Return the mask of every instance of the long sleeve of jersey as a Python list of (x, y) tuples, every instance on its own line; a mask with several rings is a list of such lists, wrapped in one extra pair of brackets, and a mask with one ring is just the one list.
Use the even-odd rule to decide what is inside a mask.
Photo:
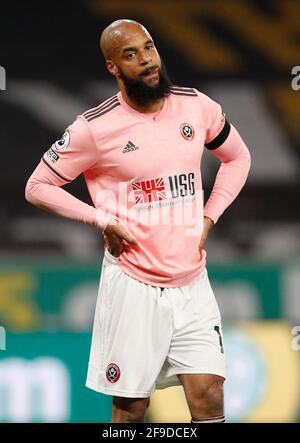
[(65, 190), (60, 187), (71, 182), (80, 174), (92, 168), (97, 162), (97, 153), (94, 142), (84, 119), (78, 118), (73, 124), (68, 127), (61, 140), (57, 141), (44, 155), (28, 181), (25, 190), (25, 198), (31, 203), (49, 212), (65, 218), (82, 222), (99, 228), (103, 230), (106, 228), (110, 217), (107, 213), (78, 199)]
[(221, 215), (237, 196), (245, 184), (250, 169), (251, 159), (249, 151), (241, 137), (234, 126), (227, 121), (222, 111), (221, 106), (203, 94), (200, 94), (202, 99), (202, 107), (206, 124), (206, 135), (205, 146), (210, 152), (222, 162), (218, 171), (212, 191), (206, 203), (204, 210), (204, 215), (211, 218), (215, 224)]

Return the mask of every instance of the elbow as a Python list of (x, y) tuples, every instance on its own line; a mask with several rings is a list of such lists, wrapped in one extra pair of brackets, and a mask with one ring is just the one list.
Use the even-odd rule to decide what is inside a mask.
[(248, 172), (249, 173), (251, 166), (251, 155), (248, 149), (247, 148), (244, 158), (244, 160), (247, 166)]
[(242, 142), (240, 146), (240, 149), (234, 160), (235, 161), (241, 165), (241, 166), (247, 174), (247, 176), (249, 172), (251, 167), (251, 155), (249, 150), (244, 142)]
[(251, 166), (251, 155), (248, 149), (247, 148), (243, 154), (242, 158), (246, 165), (247, 165), (248, 171), (250, 170)]
[(243, 176), (245, 181), (248, 178), (251, 166), (251, 156), (248, 150), (249, 149), (245, 150), (244, 150), (243, 154), (237, 159), (237, 162), (236, 162), (239, 168), (241, 176)]
[(36, 188), (37, 184), (30, 178), (27, 182), (25, 189), (25, 197), (26, 201), (35, 206), (39, 203), (38, 202), (36, 196)]

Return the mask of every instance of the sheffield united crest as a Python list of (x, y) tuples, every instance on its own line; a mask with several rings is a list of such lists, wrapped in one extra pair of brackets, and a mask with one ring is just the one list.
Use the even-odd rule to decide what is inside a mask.
[(114, 383), (118, 381), (120, 377), (120, 368), (114, 363), (112, 363), (108, 365), (106, 371), (106, 376), (107, 380), (111, 383)]
[(180, 127), (180, 132), (184, 139), (188, 141), (192, 140), (194, 137), (194, 129), (192, 125), (188, 123), (182, 123)]

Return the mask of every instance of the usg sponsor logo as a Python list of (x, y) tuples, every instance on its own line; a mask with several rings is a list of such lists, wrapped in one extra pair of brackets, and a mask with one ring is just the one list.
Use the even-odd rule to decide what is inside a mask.
[(194, 183), (195, 177), (193, 172), (186, 174), (185, 173), (172, 176), (164, 177), (137, 182), (132, 184), (136, 204), (143, 203), (149, 203), (161, 200), (166, 200), (172, 198), (184, 197), (195, 194), (195, 187)]

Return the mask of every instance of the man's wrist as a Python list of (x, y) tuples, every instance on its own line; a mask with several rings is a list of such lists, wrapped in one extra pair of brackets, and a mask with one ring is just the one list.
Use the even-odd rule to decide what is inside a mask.
[(204, 216), (204, 218), (207, 222), (209, 226), (209, 230), (210, 229), (214, 226), (214, 222), (210, 217), (206, 216)]

